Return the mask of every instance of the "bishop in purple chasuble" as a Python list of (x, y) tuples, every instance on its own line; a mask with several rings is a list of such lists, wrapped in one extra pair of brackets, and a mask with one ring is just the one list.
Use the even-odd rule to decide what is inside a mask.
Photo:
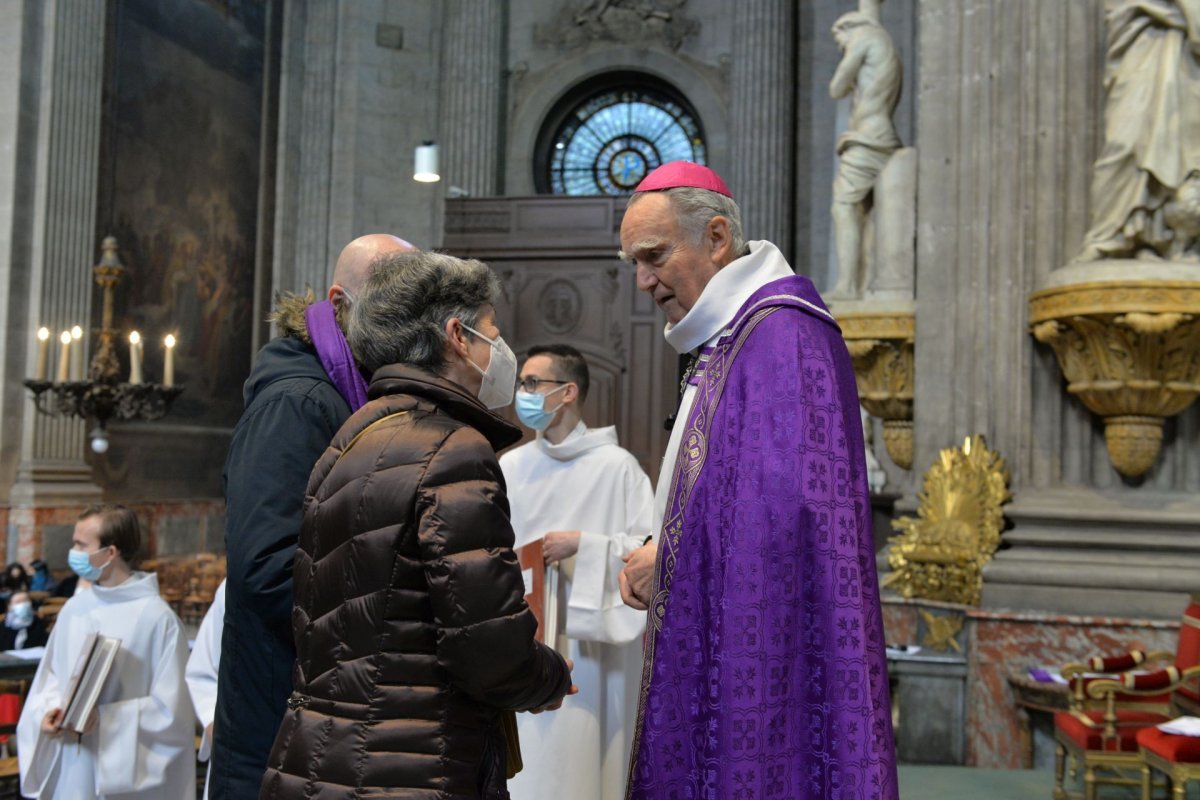
[(769, 282), (749, 298), (713, 347), (701, 373), (672, 475), (669, 501), (660, 535), (628, 795), (631, 800), (818, 800), (896, 800), (898, 794), (887, 675), (861, 426), (853, 369), (839, 329), (808, 279), (794, 275)]

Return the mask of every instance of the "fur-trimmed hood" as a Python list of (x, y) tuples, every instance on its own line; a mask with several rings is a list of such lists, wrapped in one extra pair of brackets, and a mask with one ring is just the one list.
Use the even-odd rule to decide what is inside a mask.
[(281, 294), (278, 299), (274, 310), (268, 318), (268, 321), (277, 325), (280, 336), (293, 338), (311, 346), (311, 340), (308, 331), (305, 313), (308, 306), (316, 302), (315, 292), (310, 288), (302, 295), (286, 292)]

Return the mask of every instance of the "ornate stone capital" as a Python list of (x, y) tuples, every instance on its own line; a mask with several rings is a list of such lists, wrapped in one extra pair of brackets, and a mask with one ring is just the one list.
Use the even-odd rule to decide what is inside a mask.
[(883, 420), (884, 443), (893, 462), (905, 469), (911, 469), (913, 461), (913, 394), (915, 315), (912, 310), (842, 310), (850, 307), (839, 307), (835, 312), (852, 360), (861, 404), (868, 413)]
[(1151, 469), (1161, 449), (1163, 420), (1188, 408), (1200, 390), (1200, 281), (1144, 279), (1080, 283), (1041, 290), (1030, 295), (1030, 330), (1036, 340), (1051, 347), (1068, 382), (1067, 391), (1078, 397), (1088, 410), (1104, 418), (1106, 443), (1111, 462), (1121, 474), (1134, 479)]

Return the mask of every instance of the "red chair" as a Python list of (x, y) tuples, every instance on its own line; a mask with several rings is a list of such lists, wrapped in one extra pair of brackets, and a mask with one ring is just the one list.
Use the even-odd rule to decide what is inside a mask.
[[(1054, 799), (1063, 800), (1069, 796), (1063, 785), (1068, 756), (1072, 763), (1071, 774), (1074, 778), (1081, 765), (1084, 771), (1084, 798), (1095, 800), (1098, 784), (1137, 786), (1146, 781), (1138, 741), (1138, 734), (1174, 717), (1194, 699), (1200, 702), (1200, 604), (1194, 597), (1184, 613), (1176, 653), (1134, 651), (1118, 657), (1094, 657), (1086, 663), (1071, 664), (1061, 669), (1071, 686), (1071, 708), (1055, 715), (1056, 761)], [(1173, 655), (1175, 664), (1167, 668), (1150, 671), (1157, 662), (1170, 661)]]
[(1163, 773), (1166, 777), (1172, 800), (1182, 800), (1186, 798), (1188, 781), (1200, 779), (1200, 738), (1166, 733), (1155, 728), (1148, 728), (1138, 732), (1137, 741), (1142, 762), (1142, 800), (1152, 800), (1153, 776), (1154, 771)]

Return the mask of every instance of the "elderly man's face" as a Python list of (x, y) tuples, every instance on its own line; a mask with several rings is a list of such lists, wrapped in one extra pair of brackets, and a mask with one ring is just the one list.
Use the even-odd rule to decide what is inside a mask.
[(669, 197), (661, 193), (651, 193), (639, 199), (625, 214), (621, 228), (621, 243), (625, 258), (636, 267), (636, 288), (652, 295), (656, 304), (662, 309), (672, 325), (679, 323), (698, 300), (704, 288), (721, 266), (705, 240), (695, 244), (690, 235), (679, 224)]

